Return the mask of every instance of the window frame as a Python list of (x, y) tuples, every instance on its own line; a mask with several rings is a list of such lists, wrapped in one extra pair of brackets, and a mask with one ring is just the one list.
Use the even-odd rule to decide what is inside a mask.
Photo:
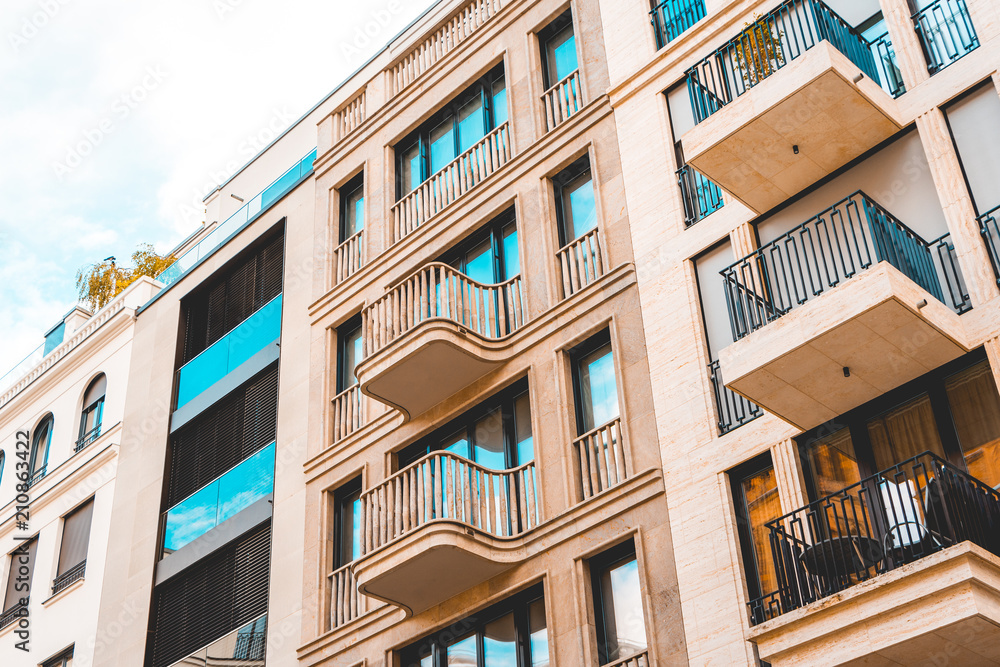
[[(336, 378), (336, 391), (337, 395), (358, 384), (357, 378), (350, 379), (346, 377), (347, 353), (350, 335), (361, 330), (362, 324), (362, 315), (358, 313), (350, 318), (337, 328), (337, 355)], [(363, 357), (355, 360), (355, 367), (363, 361)]]
[[(347, 533), (344, 523), (344, 512), (347, 502), (357, 502), (349, 499), (356, 495), (359, 501), (363, 490), (363, 477), (358, 475), (338, 487), (332, 492), (333, 510), (333, 545), (334, 551), (332, 561), (333, 567), (331, 571), (335, 571), (359, 558), (361, 554), (355, 554), (351, 560), (345, 561), (343, 557), (343, 550), (344, 538)], [(353, 541), (353, 530), (351, 536)]]
[[(505, 64), (501, 61), (480, 78), (473, 82), (413, 131), (393, 146), (394, 158), (396, 169), (396, 202), (424, 183), (437, 172), (431, 171), (430, 134), (451, 117), (455, 157), (462, 155), (459, 127), (459, 111), (468, 103), (478, 96), (481, 100), (486, 125), (484, 135), (490, 133), (498, 127), (496, 111), (493, 104), (495, 83), (500, 80), (504, 80), (504, 90), (507, 90)], [(404, 170), (406, 166), (403, 156), (415, 147), (418, 147), (418, 158), (420, 162), (420, 180), (409, 190), (404, 191)]]
[[(1, 604), (3, 608), (0, 613), (4, 614), (19, 606), (21, 599), (30, 599), (34, 578), (39, 537), (37, 534), (31, 538), (23, 541), (13, 550), (7, 553), (7, 577), (4, 581), (4, 599)], [(28, 552), (28, 561), (29, 573), (27, 579), (27, 590), (23, 594), (15, 590), (16, 600), (12, 605), (7, 604), (6, 596), (10, 589), (10, 578), (14, 576), (15, 558), (24, 554), (17, 554), (22, 548)], [(30, 551), (34, 546), (34, 552)]]
[[(364, 169), (360, 173), (353, 177), (338, 190), (339, 202), (338, 241), (338, 245), (343, 243), (356, 234), (364, 230), (365, 222), (364, 218), (366, 211)], [(362, 204), (362, 216), (361, 227), (354, 233), (348, 234), (347, 224), (348, 220), (348, 204), (352, 195), (361, 190)]]
[[(35, 477), (40, 474), (39, 480), (47, 472), (47, 461), (51, 450), (52, 434), (54, 427), (54, 415), (50, 412), (45, 415), (38, 423), (33, 431), (31, 451), (29, 458), (29, 483), (35, 481)], [(39, 433), (41, 433), (43, 425), (47, 430), (44, 457), (39, 467), (38, 454)]]
[(559, 243), (559, 247), (563, 248), (581, 237), (581, 235), (570, 238), (570, 231), (567, 227), (566, 202), (568, 188), (584, 176), (589, 174), (590, 185), (593, 190), (595, 214), (595, 230), (600, 228), (600, 216), (598, 212), (598, 195), (597, 190), (594, 186), (594, 172), (589, 154), (582, 156), (560, 171), (552, 178)]
[[(616, 395), (618, 400), (618, 418), (621, 418), (621, 394), (619, 384), (619, 371), (617, 361), (615, 357), (615, 347), (611, 337), (611, 329), (607, 327), (594, 334), (584, 341), (569, 350), (569, 357), (571, 369), (575, 416), (577, 432), (576, 437), (580, 437), (591, 430), (585, 428), (586, 421), (584, 411), (583, 389), (580, 368), (580, 363), (582, 359), (605, 346), (609, 346), (614, 373)], [(603, 424), (596, 424), (591, 428), (596, 428)]]
[[(590, 579), (598, 654), (598, 664), (602, 666), (613, 662), (608, 657), (608, 650), (609, 644), (607, 636), (608, 630), (606, 619), (607, 612), (601, 580), (603, 573), (611, 568), (634, 560), (637, 564), (637, 568), (640, 581), (640, 593), (642, 589), (642, 569), (639, 565), (639, 555), (634, 535), (625, 541), (615, 545), (588, 559), (588, 565), (590, 572)], [(646, 642), (646, 649), (648, 652), (650, 637), (645, 603), (642, 608), (644, 631)]]
[[(105, 373), (100, 373), (88, 384), (84, 394), (84, 400), (95, 385), (103, 379), (105, 386), (105, 390), (98, 399), (89, 405), (83, 405), (81, 411), (80, 425), (78, 438), (76, 444), (77, 449), (97, 439), (100, 435), (103, 422), (103, 409), (106, 398), (107, 377)], [(96, 411), (96, 416), (94, 420), (94, 426), (90, 429), (86, 428), (88, 415)]]
[(470, 447), (471, 461), (475, 462), (475, 441), (472, 436), (477, 422), (491, 412), (500, 409), (503, 428), (504, 452), (506, 471), (523, 465), (518, 456), (516, 437), (515, 404), (517, 399), (525, 393), (529, 395), (529, 405), (531, 405), (531, 393), (528, 378), (525, 377), (482, 401), (415, 442), (399, 450), (396, 454), (396, 471), (401, 470), (430, 453), (445, 450), (440, 444), (448, 437), (464, 430)]
[(542, 70), (543, 86), (546, 91), (550, 89), (563, 79), (557, 79), (553, 80), (555, 63), (549, 61), (549, 45), (552, 41), (566, 30), (570, 29), (574, 43), (574, 48), (577, 64), (576, 71), (580, 70), (580, 56), (576, 40), (576, 32), (571, 9), (567, 9), (564, 13), (558, 16), (538, 32), (539, 50), (542, 62)]
[[(56, 579), (88, 560), (89, 554), (89, 543), (93, 525), (93, 514), (95, 506), (95, 496), (92, 496), (68, 512), (61, 518), (61, 534), (59, 548), (56, 557)], [(90, 517), (87, 532), (88, 539), (85, 547), (83, 560), (76, 563), (69, 564), (63, 569), (62, 559), (64, 550), (66, 547), (66, 528), (68, 520), (79, 513), (85, 510), (89, 505)]]
[[(515, 275), (520, 275), (520, 231), (513, 206), (502, 212), (470, 235), (441, 255), (436, 261), (447, 264), (463, 274), (468, 276), (466, 257), (469, 251), (482, 243), (485, 239), (490, 238), (494, 278), (507, 276), (507, 264), (509, 260), (505, 253), (503, 243), (505, 230), (513, 225), (518, 238), (518, 271)], [(514, 277), (505, 277), (492, 284), (500, 284)]]
[(75, 645), (46, 660), (41, 663), (41, 667), (69, 667), (74, 656)]
[[(516, 655), (519, 667), (532, 667), (532, 658), (530, 651), (530, 622), (529, 613), (530, 605), (537, 601), (542, 601), (543, 607), (546, 598), (543, 583), (538, 583), (525, 590), (516, 593), (507, 598), (476, 613), (468, 615), (459, 621), (414, 641), (398, 650), (399, 660), (398, 664), (404, 667), (412, 667), (420, 664), (417, 655), (420, 650), (426, 647), (430, 647), (431, 667), (447, 667), (445, 648), (456, 639), (464, 638), (471, 635), (476, 637), (477, 653), (477, 665), (484, 665), (484, 643), (483, 639), (486, 626), (510, 613), (514, 615)], [(550, 646), (549, 630), (551, 626), (551, 620), (546, 616), (546, 637)], [(461, 630), (461, 624), (471, 622), (471, 626)]]
[[(757, 600), (764, 596), (760, 580), (760, 572), (753, 546), (753, 539), (747, 502), (742, 486), (742, 482), (769, 469), (775, 470), (770, 451), (766, 451), (728, 471), (737, 530), (737, 538), (742, 561), (749, 600)], [(775, 479), (777, 489), (777, 475)], [(780, 500), (780, 487), (778, 492)]]

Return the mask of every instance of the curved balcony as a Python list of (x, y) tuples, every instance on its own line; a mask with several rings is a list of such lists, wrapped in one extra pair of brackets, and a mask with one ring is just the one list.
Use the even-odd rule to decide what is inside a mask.
[(480, 284), (444, 263), (432, 263), (422, 268), (395, 286), (385, 295), (364, 309), (362, 329), (365, 360), (355, 369), (362, 392), (402, 411), (408, 417), (418, 415), (506, 362), (509, 353), (501, 340), (523, 326), (526, 320), (520, 275), (495, 285)]
[(526, 553), (517, 538), (536, 528), (541, 521), (534, 461), (510, 470), (491, 470), (447, 451), (430, 453), (361, 495), (361, 556), (352, 567), (360, 593), (418, 613), (493, 577), (521, 561)]

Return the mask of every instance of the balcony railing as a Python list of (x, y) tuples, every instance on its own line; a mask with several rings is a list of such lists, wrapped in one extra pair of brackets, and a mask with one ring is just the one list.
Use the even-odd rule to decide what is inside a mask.
[(579, 465), (582, 499), (586, 500), (625, 481), (630, 475), (625, 458), (625, 444), (620, 417), (615, 419), (578, 437), (573, 443)]
[(167, 286), (177, 281), (199, 262), (224, 244), (247, 223), (268, 208), (312, 174), (314, 162), (318, 151), (313, 149), (275, 181), (254, 197), (181, 256), (170, 266), (157, 276), (155, 279)]
[(359, 593), (350, 562), (328, 575), (331, 599), (331, 628), (337, 628), (367, 613), (370, 598)]
[(661, 0), (650, 12), (650, 19), (653, 26), (657, 49), (660, 49), (683, 33), (700, 20), (706, 16), (706, 9), (704, 0)]
[(564, 297), (567, 298), (602, 277), (607, 271), (607, 261), (605, 257), (598, 227), (562, 247), (557, 253)]
[(45, 356), (44, 351), (45, 344), (42, 343), (0, 378), (0, 391), (4, 391), (40, 363)]
[(1000, 216), (1000, 205), (991, 209), (977, 218), (980, 226), (980, 231), (986, 245), (993, 269), (997, 284), (1000, 285), (1000, 225), (998, 225), (998, 216)]
[(24, 608), (28, 605), (17, 604), (8, 610), (0, 614), (0, 629), (2, 629), (13, 623), (23, 615), (28, 615)]
[(696, 123), (702, 121), (824, 40), (828, 41), (877, 83), (881, 83), (870, 45), (860, 34), (825, 4), (817, 0), (788, 0), (745, 27), (741, 33), (687, 71), (687, 84)]
[(364, 237), (364, 230), (361, 230), (347, 239), (334, 250), (334, 279), (337, 285), (355, 273), (365, 264), (366, 258), (365, 246), (363, 241)]
[(102, 424), (99, 424), (85, 433), (75, 443), (74, 451), (78, 453), (88, 446), (90, 444), (100, 437)]
[(485, 285), (475, 281), (446, 264), (436, 262), (427, 265), (394, 287), (386, 294), (363, 310), (364, 354), (366, 358), (381, 350), (420, 324), (433, 319), (441, 319), (451, 321), (485, 338), (496, 339), (518, 330), (526, 321), (520, 275), (495, 285)]
[(366, 119), (366, 87), (353, 98), (337, 111), (333, 113), (333, 136), (331, 141), (335, 144), (347, 136)]
[(455, 201), (509, 161), (512, 157), (509, 124), (505, 122), (409, 193), (403, 196), (393, 207), (393, 242), (397, 242)]
[(968, 11), (965, 0), (937, 0), (914, 14), (912, 18), (928, 64), (928, 71), (933, 75), (966, 55), (979, 46), (979, 41)]
[(28, 489), (29, 488), (40, 482), (47, 474), (47, 465), (43, 465), (32, 474), (27, 482)]
[(637, 653), (627, 657), (619, 659), (604, 666), (605, 667), (649, 667), (650, 664), (648, 655), (648, 651), (642, 651), (641, 653)]
[(933, 250), (933, 258), (936, 272), (942, 285), (943, 301), (954, 309), (959, 315), (972, 309), (971, 301), (965, 281), (960, 269), (954, 245), (951, 238), (952, 234), (948, 233), (928, 243)]
[(275, 442), (253, 454), (199, 490), (178, 503), (161, 516), (163, 543), (162, 552), (164, 556), (176, 551), (269, 494), (273, 491), (275, 456)]
[(546, 131), (552, 130), (582, 108), (584, 104), (582, 97), (582, 87), (579, 70), (574, 70), (573, 72), (547, 90), (541, 97), (546, 123)]
[(53, 596), (54, 595), (67, 588), (75, 582), (84, 578), (86, 570), (86, 559), (58, 576), (54, 579), (51, 587)]
[(879, 73), (882, 87), (895, 99), (906, 92), (905, 85), (902, 78), (901, 72), (898, 67), (894, 48), (887, 32), (871, 39), (870, 44), (874, 56), (874, 60)]
[[(936, 298), (944, 302), (932, 246), (862, 192), (858, 191), (723, 270), (722, 274), (734, 341), (738, 340), (881, 261), (888, 262)], [(962, 282), (953, 251), (945, 249), (937, 254), (937, 260), (944, 263), (946, 274)], [(959, 290), (949, 293), (950, 306), (959, 313), (967, 309), (967, 298), (955, 300), (963, 293)]]
[(721, 190), (716, 184), (688, 165), (684, 165), (676, 172), (683, 202), (685, 217), (685, 226), (689, 227), (723, 207), (724, 203)]
[(338, 394), (332, 400), (333, 428), (332, 441), (336, 442), (350, 435), (367, 424), (374, 415), (370, 414), (373, 409), (372, 402), (368, 397), (361, 392), (359, 384), (354, 384)]
[(970, 541), (1000, 556), (1000, 492), (927, 451), (831, 495), (818, 500), (768, 523), (770, 549), (778, 590), (749, 603), (752, 624), (759, 623), (844, 590), (857, 584), (964, 541)]
[(361, 498), (362, 554), (367, 554), (432, 522), (441, 521), (460, 523), (498, 538), (516, 537), (538, 526), (540, 517), (534, 461), (510, 470), (491, 470), (445, 450), (431, 453), (363, 493)]
[(711, 362), (708, 367), (717, 409), (717, 423), (719, 434), (723, 435), (761, 416), (764, 412), (759, 406), (726, 387), (721, 376), (720, 364), (718, 360)]
[(253, 313), (230, 332), (182, 366), (177, 373), (177, 408), (181, 407), (216, 383), (280, 337), (281, 327), (282, 295), (279, 295)]

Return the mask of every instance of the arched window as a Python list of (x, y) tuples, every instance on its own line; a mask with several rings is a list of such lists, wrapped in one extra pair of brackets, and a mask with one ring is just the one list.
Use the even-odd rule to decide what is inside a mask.
[(54, 420), (51, 414), (44, 417), (35, 429), (29, 463), (29, 484), (33, 484), (45, 476)]
[(2, 481), (3, 471), (5, 460), (5, 452), (0, 451), (0, 485), (2, 485)]
[(100, 436), (102, 417), (107, 382), (105, 374), (101, 374), (91, 382), (84, 396), (79, 435), (75, 448), (77, 453)]

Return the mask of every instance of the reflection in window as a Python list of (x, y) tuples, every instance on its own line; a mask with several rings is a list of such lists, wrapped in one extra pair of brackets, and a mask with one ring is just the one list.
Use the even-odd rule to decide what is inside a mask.
[(593, 230), (597, 227), (597, 219), (595, 197), (589, 160), (582, 163), (572, 166), (555, 178), (558, 186), (558, 215), (560, 224), (561, 244), (565, 245)]
[[(401, 651), (400, 667), (547, 667), (549, 663), (544, 603), (539, 585), (479, 614), (464, 619), (437, 634), (419, 641)], [(454, 627), (460, 627), (468, 633), (455, 637)]]
[(637, 562), (633, 542), (628, 542), (592, 560), (593, 589), (597, 624), (600, 664), (607, 664), (645, 651), (647, 645), (642, 595)]
[(107, 383), (106, 376), (102, 374), (91, 382), (84, 396), (79, 433), (76, 448), (80, 449), (99, 437), (101, 429), (103, 410)]
[(32, 483), (45, 475), (54, 422), (53, 415), (49, 414), (42, 420), (36, 428), (32, 443), (32, 447), (29, 462), (29, 478)]
[(363, 359), (363, 344), (361, 322), (361, 317), (357, 316), (338, 328), (338, 358), (337, 391), (339, 393), (356, 384), (357, 380), (355, 373), (356, 367)]
[(1000, 485), (1000, 399), (994, 377), (988, 361), (983, 361), (949, 378), (946, 383), (946, 391), (958, 436), (970, 474), (995, 488)]
[(509, 210), (500, 215), (460, 244), (442, 255), (439, 261), (447, 264), (476, 281), (485, 284), (498, 284), (520, 274), (517, 227), (513, 210)]
[(768, 522), (780, 517), (782, 513), (774, 469), (769, 454), (765, 454), (731, 471), (730, 476), (733, 492), (737, 526), (749, 596), (751, 600), (761, 598), (777, 590), (777, 579), (770, 544)]
[(341, 212), (340, 237), (338, 242), (342, 243), (359, 232), (363, 230), (365, 218), (364, 211), (364, 173), (353, 179), (340, 190)]
[(612, 349), (607, 331), (586, 343), (574, 353), (574, 381), (578, 407), (579, 435), (610, 422), (619, 416), (619, 407)]
[(339, 568), (351, 562), (361, 554), (361, 495), (362, 489), (361, 478), (358, 477), (337, 490), (334, 494), (335, 513), (334, 542), (337, 546), (334, 562), (334, 569)]
[(803, 463), (810, 474), (816, 497), (824, 497), (860, 481), (860, 473), (849, 428), (843, 427), (832, 433), (809, 442), (803, 449)]
[(548, 25), (538, 36), (544, 45), (543, 54), (545, 69), (545, 87), (550, 88), (578, 69), (577, 54), (571, 16), (568, 12)]

